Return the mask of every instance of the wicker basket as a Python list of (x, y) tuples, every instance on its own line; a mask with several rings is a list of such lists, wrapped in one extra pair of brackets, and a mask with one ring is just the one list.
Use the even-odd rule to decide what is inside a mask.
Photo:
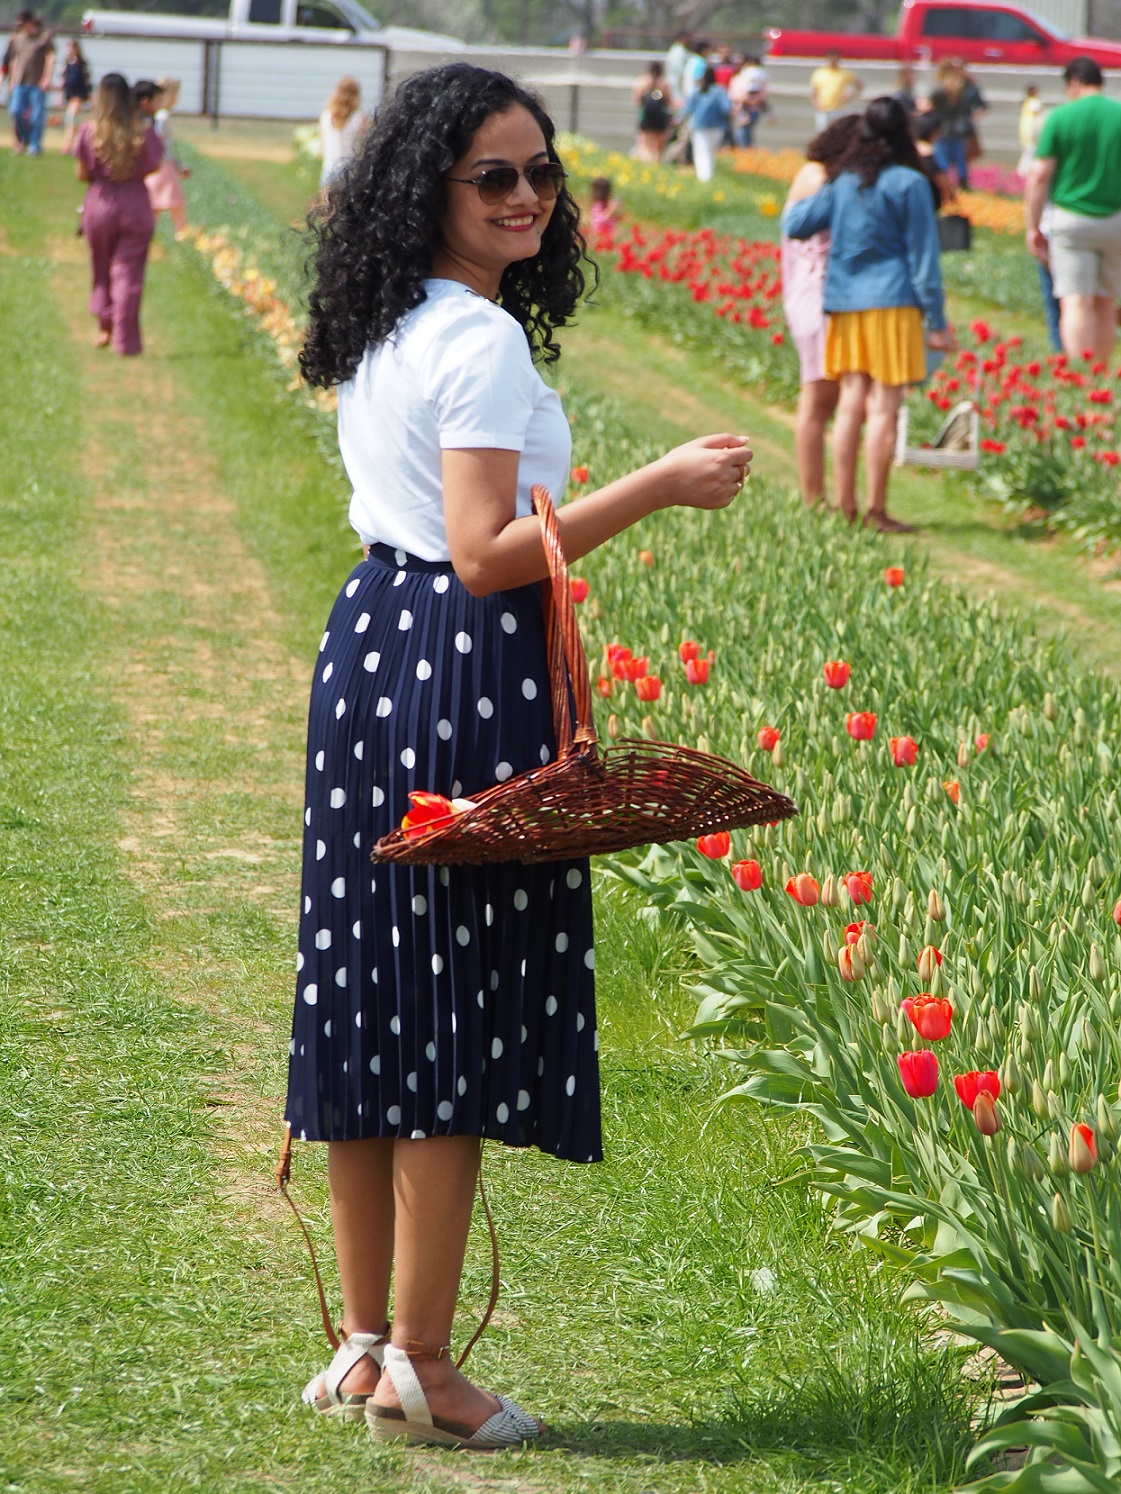
[(542, 525), (551, 582), (543, 583), (557, 759), (472, 796), (473, 807), (413, 837), (397, 829), (379, 839), (372, 852), (373, 860), (421, 864), (480, 864), (488, 862), (541, 862), (623, 850), (638, 845), (682, 840), (717, 831), (780, 821), (798, 812), (793, 802), (725, 759), (684, 746), (641, 740), (624, 740), (602, 753), (597, 744), (588, 671), (571, 595), (568, 572), (553, 504), (546, 488), (533, 487), (533, 500)]

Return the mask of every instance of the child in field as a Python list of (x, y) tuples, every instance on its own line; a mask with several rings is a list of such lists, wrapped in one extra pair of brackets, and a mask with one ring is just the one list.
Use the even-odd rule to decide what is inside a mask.
[(89, 69), (78, 43), (72, 40), (67, 45), (62, 86), (64, 101), (65, 133), (63, 143), (63, 152), (69, 154), (72, 150), (78, 129), (78, 117), (81, 111), (89, 102), (92, 92)]
[(180, 86), (178, 79), (164, 77), (159, 80), (156, 94), (151, 102), (155, 105), (154, 127), (165, 148), (165, 155), (158, 171), (145, 180), (154, 213), (169, 211), (176, 234), (182, 234), (188, 227), (182, 181), (189, 173), (174, 156), (170, 115), (179, 98)]
[(608, 178), (598, 177), (592, 181), (589, 219), (592, 232), (597, 235), (610, 232), (622, 216), (622, 206), (612, 195), (612, 184)]

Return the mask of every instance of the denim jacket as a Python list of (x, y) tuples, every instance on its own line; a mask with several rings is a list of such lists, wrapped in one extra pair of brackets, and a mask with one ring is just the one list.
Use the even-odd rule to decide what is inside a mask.
[(872, 187), (862, 188), (856, 173), (846, 171), (812, 197), (787, 206), (783, 215), (783, 231), (794, 239), (806, 239), (823, 230), (830, 230), (831, 244), (824, 285), (824, 310), (834, 313), (917, 305), (932, 331), (945, 329), (938, 231), (928, 178), (909, 168), (894, 164), (883, 169)]
[(692, 117), (694, 127), (698, 129), (723, 127), (727, 122), (731, 113), (731, 105), (726, 91), (718, 85), (712, 85), (704, 94), (698, 89), (688, 96), (683, 113), (683, 117)]

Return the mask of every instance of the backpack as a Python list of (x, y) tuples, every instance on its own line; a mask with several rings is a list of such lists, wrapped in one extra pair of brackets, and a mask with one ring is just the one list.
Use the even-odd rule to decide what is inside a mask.
[(661, 132), (668, 130), (672, 122), (672, 111), (666, 96), (661, 89), (653, 88), (642, 95), (639, 108), (638, 127), (642, 131)]

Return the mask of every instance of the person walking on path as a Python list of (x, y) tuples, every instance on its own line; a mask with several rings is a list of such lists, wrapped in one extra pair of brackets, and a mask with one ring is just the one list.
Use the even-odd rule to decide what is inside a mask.
[(164, 157), (156, 171), (146, 179), (146, 186), (153, 211), (157, 218), (161, 211), (168, 211), (176, 235), (185, 233), (188, 226), (185, 197), (182, 182), (190, 174), (175, 154), (171, 116), (180, 96), (180, 80), (163, 76), (157, 83), (158, 91), (153, 101), (156, 106), (153, 116), (153, 127), (164, 148)]
[(1018, 125), (1018, 135), (1021, 153), (1016, 172), (1026, 180), (1035, 156), (1035, 150), (1043, 120), (1043, 104), (1038, 95), (1038, 88), (1033, 84), (1026, 87), (1024, 99), (1021, 104)]
[(852, 72), (842, 67), (839, 53), (833, 52), (827, 56), (825, 64), (815, 69), (810, 78), (810, 97), (815, 117), (815, 132), (820, 133), (836, 118), (848, 111), (848, 105), (862, 93), (863, 86)]
[[(555, 744), (539, 581), (548, 575), (539, 521), (531, 512), (530, 486), (541, 483), (559, 498), (571, 466), (571, 433), (559, 398), (533, 365), (557, 359), (556, 330), (572, 318), (585, 286), (579, 216), (554, 147), (555, 128), (537, 98), (507, 76), (457, 61), (406, 78), (363, 139), (353, 166), (311, 219), (318, 241), (302, 370), (311, 385), (338, 388), (339, 445), (354, 491), (349, 517), (366, 549), (330, 614), (314, 673), (309, 723), (302, 904), (286, 1117), (294, 1138), (327, 1142), (334, 1237), (344, 1305), (344, 1343), (332, 1364), (305, 1387), (304, 1401), (320, 1412), (365, 1419), (373, 1437), (482, 1448), (530, 1441), (540, 1429), (536, 1418), (470, 1384), (452, 1364), (449, 1347), (483, 1138), (585, 1164), (602, 1157), (589, 862), (441, 867), (369, 863), (373, 842), (400, 824), (414, 790), (466, 796), (550, 760)], [(738, 495), (751, 458), (741, 436), (702, 437), (558, 511), (565, 550), (573, 561), (661, 507), (724, 508)]]
[[(1064, 352), (1073, 360), (1089, 350), (1097, 361), (1109, 361), (1114, 346), (1121, 281), (1121, 102), (1103, 95), (1103, 75), (1097, 62), (1087, 57), (1073, 58), (1064, 71), (1068, 102), (1053, 110), (1043, 123), (1025, 191), (1026, 246), (1039, 261), (1049, 263), (1060, 308), (1060, 331)], [(1049, 243), (1040, 226), (1046, 201), (1052, 202)]]
[[(800, 491), (808, 507), (815, 507), (823, 496), (825, 481), (824, 445), (826, 427), (837, 405), (839, 384), (825, 372), (826, 319), (823, 304), (824, 281), (829, 249), (829, 232), (824, 231), (802, 241), (782, 234), (781, 257), (784, 313), (799, 359), (801, 384), (795, 419), (795, 451)], [(861, 123), (858, 114), (841, 117), (808, 143), (805, 163), (791, 185), (786, 206), (815, 195), (835, 172)]]
[(930, 95), (930, 111), (939, 121), (939, 132), (935, 155), (940, 170), (945, 173), (955, 172), (958, 186), (968, 188), (969, 138), (975, 137), (974, 112), (978, 106), (979, 95), (974, 85), (968, 82), (959, 64), (951, 59), (945, 59), (938, 66), (935, 86)]
[(717, 153), (723, 143), (731, 116), (731, 105), (726, 91), (716, 83), (714, 69), (706, 67), (697, 86), (685, 101), (683, 116), (690, 123), (695, 175), (700, 182), (709, 182), (714, 175)]
[(24, 10), (19, 13), (7, 54), (7, 76), (10, 87), (9, 106), (13, 127), (13, 153), (41, 154), (46, 115), (46, 98), (52, 79), (56, 55), (52, 33), (32, 11)]
[(326, 189), (352, 156), (360, 132), (366, 121), (361, 109), (361, 95), (359, 82), (351, 76), (341, 77), (319, 119), (319, 133), (321, 161), (320, 189)]
[(63, 142), (63, 152), (68, 155), (72, 150), (77, 131), (79, 115), (91, 98), (92, 89), (88, 65), (77, 41), (72, 40), (67, 43), (62, 84), (64, 108), (65, 132)]
[(733, 110), (733, 140), (735, 145), (742, 148), (751, 148), (754, 144), (754, 128), (759, 118), (769, 107), (768, 95), (769, 77), (759, 58), (752, 55), (745, 58), (743, 65), (728, 86), (728, 94)]
[(827, 230), (831, 236), (823, 298), (827, 316), (825, 375), (841, 382), (833, 439), (834, 474), (840, 510), (853, 522), (856, 517), (856, 475), (861, 429), (864, 433), (867, 502), (864, 523), (886, 531), (907, 531), (907, 527), (887, 515), (886, 504), (898, 412), (905, 388), (926, 378), (926, 347), (945, 350), (953, 345), (944, 314), (937, 227), (930, 184), (921, 169), (903, 106), (891, 97), (871, 102), (833, 178), (813, 196), (785, 208), (782, 230), (792, 238), (806, 239)]
[(653, 163), (660, 160), (674, 121), (674, 101), (660, 61), (654, 60), (635, 82), (632, 89), (632, 100), (637, 111), (635, 155), (639, 160)]
[(120, 74), (110, 73), (102, 77), (95, 95), (93, 119), (81, 125), (74, 149), (78, 179), (89, 184), (82, 211), (82, 227), (91, 256), (92, 286), (89, 309), (100, 325), (95, 345), (105, 347), (112, 341), (116, 353), (128, 357), (142, 352), (139, 315), (147, 256), (156, 223), (144, 180), (161, 163), (164, 147), (144, 114), (137, 108), (128, 84)]

